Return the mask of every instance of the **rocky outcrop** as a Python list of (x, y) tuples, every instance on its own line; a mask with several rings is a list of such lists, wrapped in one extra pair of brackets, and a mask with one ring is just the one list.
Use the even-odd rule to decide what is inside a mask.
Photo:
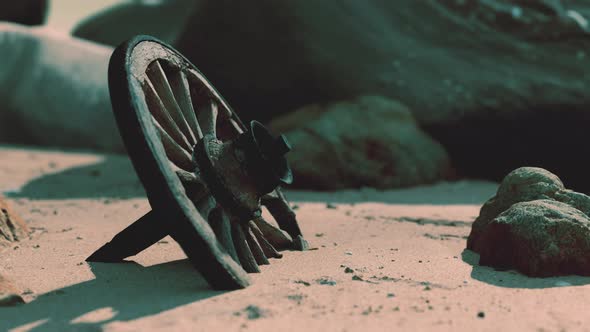
[(66, 36), (45, 28), (31, 28), (9, 23), (0, 23), (0, 52), (2, 59), (0, 66), (0, 141), (50, 146), (72, 147), (114, 151), (124, 151), (112, 112), (107, 82), (107, 68), (112, 49)]
[(312, 105), (274, 120), (270, 125), (273, 131), (285, 133), (294, 148), (288, 157), (295, 176), (295, 185), (301, 187), (330, 190), (368, 186), (382, 189), (387, 188), (408, 186), (433, 182), (444, 178), (450, 174), (450, 163), (444, 148), (419, 129), (409, 109), (399, 102), (382, 97), (367, 96), (348, 101), (325, 105)]
[(502, 182), (496, 195), (485, 203), (473, 225), (466, 247), (480, 254), (480, 264), (501, 268), (513, 268), (531, 276), (550, 276), (566, 274), (577, 274), (590, 275), (590, 197), (564, 188), (563, 184), (557, 176), (543, 169), (524, 167), (511, 172)]
[(28, 235), (28, 229), (25, 223), (14, 211), (4, 199), (0, 196), (0, 248), (7, 245), (11, 243), (22, 239)]
[[(223, 0), (200, 0), (191, 2), (195, 9), (184, 11), (190, 17), (175, 45), (204, 72), (244, 120), (255, 119), (266, 121), (314, 103), (326, 104), (349, 100), (365, 95), (380, 95), (407, 105), (420, 127), (446, 149), (459, 176), (499, 180), (509, 171), (525, 163), (556, 171), (572, 189), (590, 192), (590, 156), (578, 150), (579, 143), (590, 138), (586, 123), (590, 123), (588, 87), (590, 83), (588, 20), (590, 8), (587, 1), (532, 0), (386, 1), (325, 0), (320, 2), (260, 0), (245, 2)], [(111, 112), (106, 80), (106, 68), (111, 49), (38, 31), (3, 24), (0, 28), (0, 51), (4, 57), (0, 69), (0, 140), (17, 142), (123, 151)], [(115, 43), (136, 30), (123, 28), (130, 24), (143, 28), (143, 17), (133, 21), (133, 10), (106, 12), (80, 25), (79, 33), (93, 40), (112, 27), (108, 43)], [(179, 20), (148, 32), (158, 35), (183, 24)]]
[(126, 1), (92, 15), (81, 22), (73, 29), (72, 35), (106, 45), (116, 46), (134, 36), (140, 34), (153, 36), (168, 43), (174, 43), (178, 37), (195, 4), (196, 0), (169, 0), (165, 1)]
[(447, 149), (459, 175), (499, 180), (509, 171), (524, 164), (534, 165), (555, 170), (575, 189), (590, 189), (590, 157), (577, 151), (571, 142), (590, 139), (586, 124), (590, 122), (588, 87), (590, 83), (590, 59), (587, 20), (588, 3), (583, 1), (477, 0), (448, 1), (434, 0), (416, 1), (410, 0), (328, 1), (314, 2), (261, 0), (245, 3), (226, 0), (200, 1), (177, 45), (208, 77), (245, 118), (269, 119), (309, 104), (353, 98), (360, 95), (382, 95), (399, 101), (409, 107), (420, 125)]

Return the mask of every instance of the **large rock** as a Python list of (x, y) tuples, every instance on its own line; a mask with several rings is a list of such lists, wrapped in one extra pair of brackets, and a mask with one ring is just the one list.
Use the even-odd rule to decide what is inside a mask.
[(76, 26), (72, 32), (74, 36), (107, 45), (117, 46), (124, 41), (138, 34), (150, 35), (158, 38), (168, 43), (174, 43), (181, 31), (197, 0), (174, 0), (152, 1), (126, 1), (104, 10), (85, 19)]
[(270, 125), (272, 131), (285, 133), (295, 149), (287, 156), (295, 174), (296, 186), (309, 188), (331, 190), (369, 186), (379, 188), (401, 187), (433, 182), (444, 178), (450, 171), (450, 163), (444, 148), (419, 129), (410, 111), (401, 103), (383, 97), (367, 96), (353, 100), (324, 106), (312, 105), (274, 120)]
[(533, 167), (521, 167), (511, 172), (504, 178), (499, 187), (496, 195), (486, 202), (482, 207), (479, 215), (474, 222), (469, 236), (467, 242), (467, 248), (479, 252), (483, 249), (479, 238), (488, 231), (488, 226), (492, 220), (516, 203), (537, 200), (552, 200), (562, 202), (590, 215), (590, 197), (584, 194), (572, 191), (565, 188), (561, 180), (554, 174), (544, 169)]
[(199, 4), (178, 43), (179, 48), (202, 70), (245, 118), (267, 119), (311, 103), (348, 99), (365, 94), (384, 95), (408, 105), (423, 128), (446, 147), (460, 175), (499, 179), (510, 170), (525, 164), (553, 169), (575, 188), (590, 189), (590, 157), (574, 148), (579, 142), (590, 138), (586, 124), (590, 122), (589, 104), (590, 66), (588, 27), (584, 16), (590, 7), (585, 1), (568, 1), (569, 8), (560, 1), (502, 0), (466, 0), (458, 1), (424, 0), (315, 1), (259, 0), (247, 2), (211, 0)]
[(590, 220), (587, 215), (567, 204), (552, 200), (535, 200), (535, 201), (516, 203), (491, 221), (486, 231), (479, 240), (480, 248), (480, 265), (487, 265), (499, 268), (514, 268), (527, 275), (537, 277), (545, 277), (569, 274), (590, 275)]
[(45, 23), (48, 11), (49, 0), (20, 0), (16, 1), (0, 1), (0, 21), (4, 21), (13, 22), (26, 25), (40, 25)]
[(522, 272), (532, 276), (546, 276), (573, 273), (590, 275), (590, 265), (585, 261), (590, 258), (590, 196), (566, 189), (558, 177), (547, 170), (531, 167), (522, 167), (507, 175), (498, 189), (497, 194), (485, 203), (473, 225), (467, 241), (467, 248), (480, 253), (480, 264), (503, 268), (515, 268)]
[(25, 223), (14, 211), (4, 199), (0, 195), (0, 248), (9, 244), (13, 242), (18, 241), (24, 238), (28, 235), (28, 229)]
[(107, 68), (112, 49), (69, 37), (45, 28), (31, 28), (9, 23), (0, 23), (0, 52), (2, 59), (0, 66), (0, 141), (54, 146), (73, 147), (114, 151), (122, 151), (123, 148), (112, 113), (107, 83)]

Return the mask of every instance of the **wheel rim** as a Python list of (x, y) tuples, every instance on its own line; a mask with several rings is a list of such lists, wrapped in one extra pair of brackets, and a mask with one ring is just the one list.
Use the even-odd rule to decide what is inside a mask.
[(196, 68), (174, 49), (151, 37), (139, 36), (115, 49), (109, 68), (109, 83), (113, 107), (122, 138), (138, 175), (143, 184), (152, 207), (161, 211), (166, 211), (171, 217), (169, 221), (176, 231), (172, 235), (179, 243), (191, 261), (214, 288), (230, 289), (245, 287), (248, 283), (246, 272), (259, 272), (258, 265), (268, 264), (268, 258), (281, 258), (278, 249), (288, 248), (305, 249), (306, 243), (302, 237), (293, 212), (278, 188), (260, 199), (278, 222), (278, 227), (257, 215), (248, 220), (240, 220), (212, 194), (210, 186), (199, 173), (200, 166), (195, 159), (195, 147), (207, 140), (214, 140), (224, 144), (230, 142), (246, 132), (247, 128), (222, 97)]

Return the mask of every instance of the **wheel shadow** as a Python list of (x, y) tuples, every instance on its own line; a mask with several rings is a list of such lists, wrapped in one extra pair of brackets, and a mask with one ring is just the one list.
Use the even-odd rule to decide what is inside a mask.
[(145, 197), (145, 192), (137, 176), (129, 159), (124, 156), (108, 155), (98, 163), (70, 168), (55, 173), (45, 174), (28, 182), (20, 190), (6, 193), (7, 197), (16, 198), (41, 199), (53, 199), (114, 198), (127, 199), (132, 198)]
[[(59, 331), (82, 330), (97, 331), (110, 322), (119, 321), (128, 321), (155, 314), (197, 301), (223, 294), (225, 292), (212, 290), (202, 276), (196, 272), (186, 259), (148, 267), (144, 267), (134, 262), (115, 264), (91, 263), (91, 269), (96, 279), (57, 290), (40, 296), (30, 303), (0, 310), (0, 330), (5, 331), (25, 326), (27, 331)], [(93, 317), (84, 315), (94, 312)]]
[(497, 270), (491, 267), (479, 265), (479, 254), (467, 249), (462, 252), (462, 260), (472, 266), (471, 278), (475, 279), (491, 285), (508, 288), (519, 288), (538, 289), (558, 287), (578, 286), (590, 284), (590, 277), (579, 276), (575, 275), (543, 278), (536, 278), (530, 277), (513, 270)]

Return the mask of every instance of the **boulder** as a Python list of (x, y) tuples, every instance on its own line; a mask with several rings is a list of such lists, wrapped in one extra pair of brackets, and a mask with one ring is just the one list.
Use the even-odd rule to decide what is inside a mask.
[(587, 16), (590, 6), (585, 1), (479, 0), (444, 1), (329, 0), (318, 2), (275, 0), (257, 0), (243, 3), (228, 0), (200, 1), (176, 44), (206, 75), (244, 118), (266, 120), (309, 104), (351, 99), (363, 94), (382, 95), (399, 101), (409, 107), (422, 128), (445, 146), (460, 176), (499, 180), (512, 169), (524, 164), (553, 169), (577, 190), (590, 190), (590, 156), (577, 152), (576, 143), (590, 138), (586, 124), (590, 122), (588, 87), (590, 83), (590, 62)]
[(562, 182), (555, 174), (543, 169), (531, 167), (523, 167), (513, 171), (505, 177), (498, 189), (497, 194), (485, 203), (473, 225), (467, 241), (467, 248), (480, 254), (480, 264), (501, 268), (515, 268), (529, 276), (546, 276), (572, 273), (590, 275), (590, 265), (586, 266), (586, 259), (590, 260), (590, 196), (565, 189)]
[(532, 201), (516, 203), (491, 221), (486, 231), (478, 240), (480, 247), (480, 264), (500, 268), (515, 269), (529, 276), (536, 277), (548, 277), (569, 274), (590, 275), (590, 219), (586, 214), (567, 204), (552, 200), (536, 200)]
[(450, 163), (444, 148), (419, 129), (409, 109), (401, 103), (387, 98), (375, 96), (364, 96), (356, 99), (325, 105), (311, 105), (272, 121), (269, 126), (274, 132), (284, 132), (295, 149), (287, 155), (295, 176), (295, 186), (315, 189), (330, 190), (368, 186), (383, 189), (429, 183), (443, 179), (450, 175)]
[(71, 33), (74, 36), (106, 45), (116, 46), (134, 36), (141, 34), (154, 36), (170, 44), (175, 42), (194, 6), (195, 0), (173, 0), (155, 1), (125, 1), (94, 14), (78, 23)]
[(4, 199), (0, 196), (0, 248), (9, 244), (13, 242), (18, 241), (26, 237), (29, 231), (25, 223), (14, 211)]
[(112, 112), (107, 82), (107, 68), (112, 49), (60, 34), (47, 28), (31, 28), (9, 23), (0, 23), (0, 52), (2, 59), (0, 66), (0, 141), (50, 146), (70, 147), (114, 151), (124, 151)]

